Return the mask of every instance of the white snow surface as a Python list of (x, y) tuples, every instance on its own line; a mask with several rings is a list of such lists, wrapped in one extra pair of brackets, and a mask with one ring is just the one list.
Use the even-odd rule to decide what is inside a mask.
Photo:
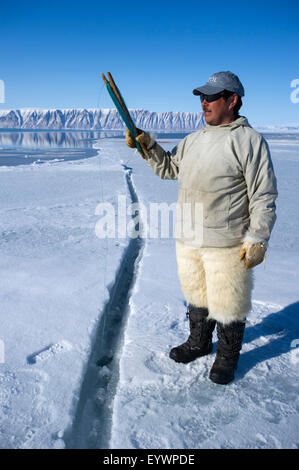
[[(214, 352), (187, 365), (174, 363), (168, 356), (170, 348), (183, 342), (189, 336), (185, 302), (177, 277), (174, 239), (97, 238), (94, 229), (100, 217), (95, 212), (99, 202), (111, 203), (116, 208), (118, 195), (126, 195), (129, 202), (138, 200), (148, 208), (150, 202), (176, 202), (177, 182), (160, 180), (134, 151), (126, 147), (123, 139), (105, 139), (93, 142), (98, 156), (71, 161), (47, 161), (25, 165), (0, 167), (1, 260), (0, 405), (0, 448), (131, 448), (157, 449), (228, 448), (299, 448), (298, 403), (299, 331), (298, 327), (299, 235), (298, 209), (299, 141), (269, 140), (279, 186), (278, 215), (265, 265), (256, 266), (252, 310), (248, 316), (243, 346), (235, 381), (226, 386), (214, 384), (207, 378), (215, 356), (216, 335), (214, 337)], [(170, 150), (178, 141), (167, 139), (163, 146)]]

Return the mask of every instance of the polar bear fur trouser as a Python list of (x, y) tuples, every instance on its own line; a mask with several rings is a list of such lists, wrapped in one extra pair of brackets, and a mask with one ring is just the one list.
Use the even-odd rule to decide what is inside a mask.
[(188, 303), (198, 307), (206, 307), (209, 311), (208, 319), (213, 319), (224, 324), (228, 324), (234, 321), (242, 321), (251, 308), (251, 294), (253, 286), (253, 281), (252, 270), (245, 269), (244, 265), (244, 261), (240, 261), (239, 256), (241, 245), (230, 247), (221, 247), (195, 248), (177, 241), (176, 246), (176, 252), (179, 278), (181, 283), (181, 288)]

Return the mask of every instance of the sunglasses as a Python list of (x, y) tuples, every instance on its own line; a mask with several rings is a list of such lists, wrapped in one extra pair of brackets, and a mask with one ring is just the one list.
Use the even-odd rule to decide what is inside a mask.
[(200, 95), (200, 99), (202, 103), (204, 100), (209, 103), (210, 103), (219, 99), (222, 97), (226, 99), (227, 98), (233, 94), (233, 92), (226, 91), (226, 90), (216, 94), (208, 95), (201, 93)]

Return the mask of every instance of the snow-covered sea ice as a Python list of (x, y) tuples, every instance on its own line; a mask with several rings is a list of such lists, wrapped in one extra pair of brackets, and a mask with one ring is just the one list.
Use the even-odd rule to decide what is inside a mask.
[[(299, 344), (298, 315), (299, 241), (297, 195), (299, 168), (299, 141), (295, 135), (279, 134), (267, 135), (279, 184), (278, 215), (265, 265), (256, 268), (252, 310), (248, 316), (243, 348), (236, 380), (226, 388), (213, 384), (207, 377), (215, 355), (199, 359), (187, 365), (173, 363), (168, 356), (169, 349), (187, 337), (184, 299), (178, 282), (173, 238), (144, 239), (142, 247), (130, 245), (131, 239), (101, 239), (96, 236), (95, 227), (99, 218), (95, 211), (100, 202), (116, 204), (118, 196), (126, 195), (131, 202), (128, 172), (130, 168), (130, 183), (138, 200), (147, 207), (152, 202), (176, 202), (177, 182), (158, 179), (139, 156), (125, 146), (123, 137), (71, 133), (65, 137), (49, 132), (42, 146), (42, 135), (22, 137), (16, 131), (13, 142), (0, 131), (0, 175), (1, 179), (0, 196), (1, 303), (0, 367), (0, 448), (66, 448), (71, 442), (94, 446), (107, 445), (111, 448), (298, 448), (298, 364), (296, 350)], [(116, 334), (114, 351), (105, 350), (103, 355), (112, 359), (99, 365), (93, 356), (102, 337), (99, 325), (103, 325), (103, 337), (108, 345), (111, 326)], [(114, 298), (112, 323), (104, 328), (103, 315), (111, 297)], [(168, 135), (164, 147), (169, 149), (179, 141)], [(123, 301), (120, 312), (126, 312), (126, 322), (119, 322), (117, 308)], [(124, 297), (112, 294), (119, 279)], [(93, 379), (93, 391), (90, 397), (83, 384)], [(107, 404), (105, 422), (101, 422), (101, 411)], [(91, 439), (84, 439), (87, 430)]]

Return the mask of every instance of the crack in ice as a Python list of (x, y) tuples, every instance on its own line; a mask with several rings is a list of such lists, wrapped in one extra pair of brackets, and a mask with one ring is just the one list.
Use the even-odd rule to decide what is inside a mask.
[[(67, 448), (105, 448), (109, 447), (113, 408), (113, 402), (119, 378), (119, 361), (126, 322), (129, 312), (129, 301), (132, 289), (135, 283), (144, 245), (144, 239), (138, 237), (130, 239), (115, 277), (115, 282), (109, 289), (109, 298), (105, 306), (98, 326), (94, 336), (94, 342), (86, 368), (71, 428), (65, 432), (64, 437)], [(122, 164), (132, 203), (138, 203), (138, 197), (132, 181), (132, 169)]]

